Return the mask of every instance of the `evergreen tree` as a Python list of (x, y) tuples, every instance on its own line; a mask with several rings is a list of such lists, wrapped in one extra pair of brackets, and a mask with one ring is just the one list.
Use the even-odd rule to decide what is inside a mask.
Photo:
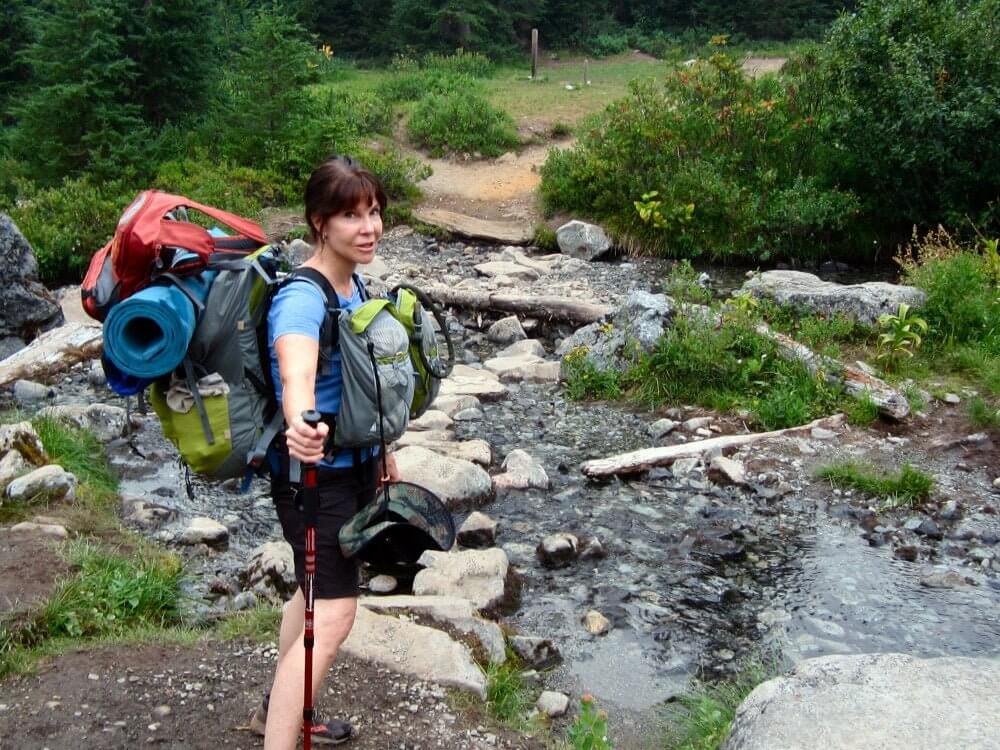
[(0, 126), (10, 121), (5, 112), (15, 90), (27, 81), (30, 75), (30, 68), (17, 54), (31, 42), (30, 31), (27, 16), (27, 3), (23, 0), (5, 0), (0, 7)]
[(155, 126), (195, 114), (203, 107), (210, 82), (218, 69), (217, 38), (218, 9), (216, 0), (172, 0), (168, 3), (145, 0), (123, 0), (122, 20), (126, 54), (137, 64), (133, 88), (133, 99), (141, 108), (145, 120)]
[(135, 62), (126, 56), (122, 38), (116, 33), (121, 23), (119, 3), (115, 0), (50, 0), (33, 19), (33, 42), (25, 51), (23, 57), (32, 72), (32, 87), (13, 111), (18, 123), (13, 138), (13, 154), (27, 164), (38, 181), (51, 183), (87, 170), (109, 178), (126, 166), (138, 162), (136, 148), (148, 135), (140, 114), (140, 107), (130, 100), (137, 72)]

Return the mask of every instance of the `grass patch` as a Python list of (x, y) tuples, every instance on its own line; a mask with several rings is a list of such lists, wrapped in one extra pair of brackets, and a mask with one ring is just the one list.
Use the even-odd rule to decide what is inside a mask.
[(112, 472), (106, 458), (102, 444), (91, 432), (71, 426), (56, 418), (45, 416), (39, 416), (32, 419), (32, 424), (39, 436), (51, 461), (76, 476), (81, 483), (86, 483), (96, 492), (116, 492), (119, 482)]
[(967, 403), (967, 412), (970, 420), (976, 427), (985, 428), (1000, 429), (1000, 410), (995, 405), (991, 404), (980, 396), (974, 396)]
[(934, 486), (934, 480), (927, 474), (907, 464), (903, 465), (899, 471), (894, 473), (885, 473), (873, 467), (865, 467), (852, 462), (844, 462), (821, 467), (817, 473), (817, 477), (828, 480), (835, 486), (856, 489), (866, 494), (882, 499), (888, 503), (890, 507), (912, 506), (927, 500)]
[(668, 709), (664, 717), (665, 728), (662, 746), (664, 750), (718, 750), (727, 737), (737, 708), (756, 686), (772, 676), (776, 670), (767, 668), (758, 662), (750, 662), (738, 675), (727, 681), (713, 684), (697, 682), (690, 691), (678, 697)]
[(258, 643), (276, 641), (282, 616), (282, 607), (264, 604), (260, 604), (253, 609), (230, 614), (218, 623), (215, 628), (216, 635), (225, 640), (248, 639)]
[(866, 394), (862, 399), (855, 399), (847, 405), (846, 412), (849, 423), (856, 426), (866, 426), (871, 424), (878, 420), (880, 415), (878, 406), (870, 396)]
[(528, 725), (527, 715), (532, 705), (534, 692), (526, 683), (522, 674), (522, 666), (519, 659), (508, 653), (508, 659), (502, 664), (491, 663), (486, 667), (487, 687), (487, 707), (490, 715), (503, 725), (520, 730), (525, 729)]

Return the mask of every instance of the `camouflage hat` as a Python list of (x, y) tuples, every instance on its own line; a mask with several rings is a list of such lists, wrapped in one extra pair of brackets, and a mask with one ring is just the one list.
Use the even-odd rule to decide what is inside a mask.
[(375, 500), (366, 506), (341, 528), (339, 535), (340, 547), (346, 558), (355, 557), (377, 568), (407, 567), (415, 565), (420, 556), (427, 550), (449, 550), (455, 542), (456, 531), (452, 515), (436, 495), (425, 488), (409, 482), (395, 482), (387, 485), (377, 493)]

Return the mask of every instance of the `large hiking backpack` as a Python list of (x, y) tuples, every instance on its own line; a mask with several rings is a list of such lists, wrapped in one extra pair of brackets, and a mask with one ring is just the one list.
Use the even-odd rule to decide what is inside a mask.
[[(178, 196), (155, 190), (147, 190), (140, 193), (122, 214), (112, 239), (94, 255), (81, 285), (81, 295), (84, 310), (97, 321), (103, 321), (111, 307), (145, 287), (160, 273), (169, 271), (183, 276), (197, 273), (206, 268), (213, 255), (220, 252), (236, 256), (249, 254), (268, 242), (259, 225), (231, 213)], [(235, 231), (233, 236), (217, 237), (197, 224), (187, 221), (187, 209), (197, 210)], [(186, 251), (183, 263), (174, 263), (179, 250)]]

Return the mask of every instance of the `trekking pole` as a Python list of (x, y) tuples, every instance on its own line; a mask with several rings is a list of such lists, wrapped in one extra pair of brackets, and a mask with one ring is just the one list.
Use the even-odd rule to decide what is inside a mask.
[[(304, 644), (305, 656), (303, 722), (303, 750), (311, 750), (311, 737), (314, 714), (313, 704), (312, 677), (314, 634), (314, 582), (316, 571), (316, 530), (318, 510), (318, 497), (317, 464), (302, 464), (302, 484), (305, 527), (305, 583)], [(302, 411), (302, 419), (306, 424), (315, 429), (321, 420), (321, 414), (314, 410)]]

